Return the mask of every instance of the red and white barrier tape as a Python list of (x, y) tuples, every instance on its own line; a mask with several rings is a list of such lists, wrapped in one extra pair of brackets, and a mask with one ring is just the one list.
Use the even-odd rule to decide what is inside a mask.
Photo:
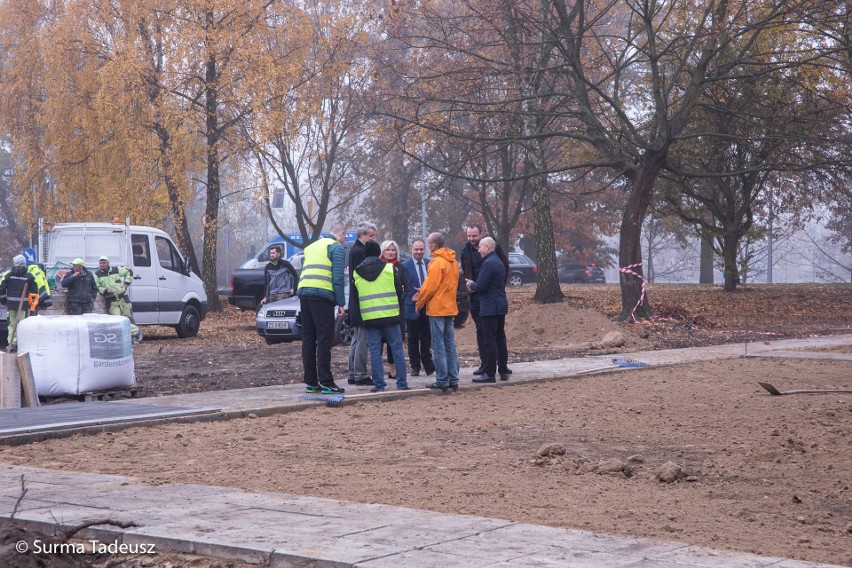
[(632, 269), (641, 267), (641, 262), (638, 263), (619, 268), (619, 272), (632, 275), (638, 278), (642, 281), (641, 292), (639, 299), (631, 312), (631, 317), (634, 322), (637, 321), (634, 314), (636, 310), (644, 301), (646, 292), (646, 281), (642, 275)]

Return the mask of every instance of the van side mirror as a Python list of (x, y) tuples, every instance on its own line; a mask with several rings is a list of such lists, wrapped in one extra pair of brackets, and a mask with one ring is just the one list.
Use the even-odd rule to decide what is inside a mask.
[(184, 275), (189, 276), (191, 272), (191, 266), (189, 258), (185, 258), (183, 264), (183, 269), (182, 271)]

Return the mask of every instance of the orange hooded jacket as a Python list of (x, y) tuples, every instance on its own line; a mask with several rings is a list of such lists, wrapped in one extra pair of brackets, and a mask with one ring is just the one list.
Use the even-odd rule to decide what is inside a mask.
[(458, 314), (456, 295), (459, 281), (459, 268), (455, 253), (452, 249), (444, 247), (432, 251), (432, 258), (429, 263), (426, 278), (422, 284), (416, 306), (419, 311), (425, 307), (427, 316), (454, 316)]

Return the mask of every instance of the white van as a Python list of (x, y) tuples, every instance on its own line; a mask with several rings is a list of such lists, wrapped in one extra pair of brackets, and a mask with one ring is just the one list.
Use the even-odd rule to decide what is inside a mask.
[(184, 260), (169, 236), (161, 230), (150, 227), (116, 223), (66, 223), (54, 225), (46, 232), (39, 230), (39, 259), (50, 276), (56, 267), (70, 267), (71, 261), (79, 257), (83, 259), (87, 268), (93, 272), (97, 270), (99, 257), (103, 255), (109, 257), (111, 266), (125, 266), (133, 271), (133, 283), (129, 289), (135, 321), (140, 324), (173, 326), (181, 338), (195, 336), (208, 310), (207, 298), (201, 279), (189, 270), (189, 260)]

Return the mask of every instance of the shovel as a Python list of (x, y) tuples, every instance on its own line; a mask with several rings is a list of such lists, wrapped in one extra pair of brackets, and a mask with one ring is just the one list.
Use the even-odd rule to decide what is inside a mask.
[(804, 394), (823, 394), (846, 393), (852, 393), (852, 390), (796, 390), (780, 391), (770, 384), (758, 381), (758, 384), (772, 395), (781, 395)]

